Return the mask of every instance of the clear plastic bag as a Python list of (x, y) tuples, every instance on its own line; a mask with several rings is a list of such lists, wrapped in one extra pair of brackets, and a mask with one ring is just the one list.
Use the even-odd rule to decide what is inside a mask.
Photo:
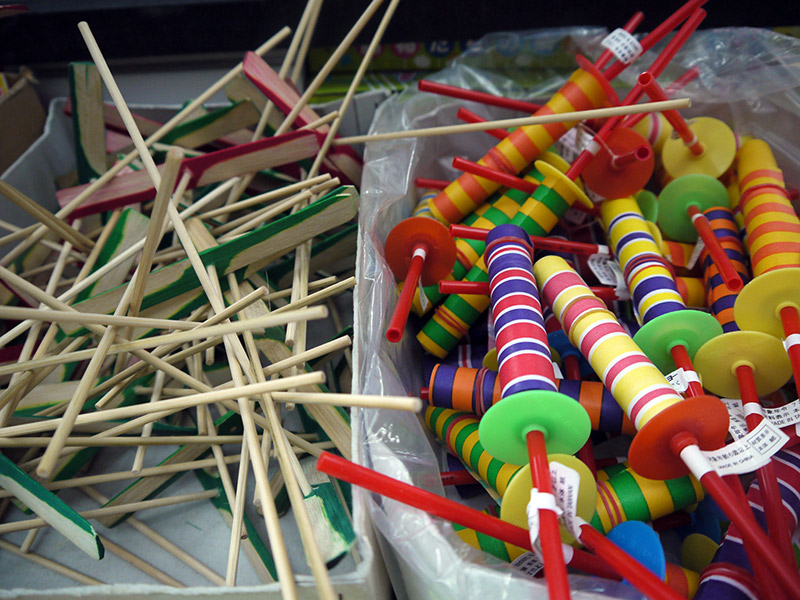
[[(497, 141), (484, 133), (474, 133), (367, 144), (362, 187), (355, 309), (354, 387), (359, 393), (416, 395), (422, 385), (421, 351), (409, 327), (400, 345), (386, 342), (384, 332), (397, 299), (393, 277), (383, 257), (383, 242), (394, 224), (409, 216), (416, 203), (414, 178), (419, 176), (452, 180), (459, 174), (449, 165), (456, 154), (476, 161)], [(739, 135), (759, 136), (771, 145), (789, 186), (800, 183), (800, 40), (758, 29), (732, 28), (697, 32), (664, 72), (661, 81), (670, 82), (691, 67), (698, 67), (701, 75), (680, 93), (694, 100), (688, 116), (705, 114), (726, 120)], [(382, 538), (381, 543), (398, 598), (457, 598), (461, 600), (548, 597), (543, 580), (533, 581), (513, 568), (464, 544), (446, 523), (398, 503), (370, 493), (367, 506)], [(433, 78), (438, 81), (516, 97), (550, 97), (575, 67), (560, 54), (581, 53), (593, 59), (599, 55), (604, 31), (596, 28), (493, 34), (487, 36)], [(353, 416), (355, 457), (361, 464), (440, 494), (444, 493), (438, 475), (438, 448), (431, 444), (429, 433), (416, 415), (382, 410), (360, 410)], [(387, 100), (378, 110), (371, 133), (456, 123), (455, 112), (462, 105), (487, 118), (520, 116), (507, 111), (408, 90)], [(575, 598), (607, 597), (636, 598), (641, 596), (630, 586), (589, 577), (571, 576), (571, 584)], [(631, 85), (638, 73), (651, 63), (662, 44), (622, 74), (622, 85)], [(554, 59), (543, 77), (533, 78), (525, 71), (548, 55)]]

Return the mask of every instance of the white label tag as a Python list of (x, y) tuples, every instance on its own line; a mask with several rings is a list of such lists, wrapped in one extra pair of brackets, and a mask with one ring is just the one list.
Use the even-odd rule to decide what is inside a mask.
[(569, 129), (558, 141), (559, 150), (562, 157), (568, 162), (573, 162), (578, 156), (589, 144), (593, 140), (593, 135), (580, 126)]
[(608, 255), (602, 254), (592, 254), (588, 259), (588, 266), (597, 278), (600, 283), (611, 286), (617, 286), (618, 282), (618, 277), (624, 278), (620, 268), (616, 260)]
[(418, 286), (419, 296), (420, 302), (420, 306), (423, 312), (423, 313), (427, 311), (430, 303), (426, 295), (422, 284), (420, 279)]
[(780, 428), (786, 427), (795, 424), (800, 423), (800, 400), (797, 400), (779, 407), (763, 409), (765, 416), (774, 425)]
[(700, 239), (698, 239), (693, 251), (688, 261), (687, 265), (687, 269), (689, 270), (693, 269), (702, 252), (704, 248), (704, 242)]
[(512, 563), (512, 565), (524, 573), (532, 578), (542, 570), (544, 565), (543, 561), (535, 552), (528, 552), (515, 559)]
[(561, 518), (565, 526), (576, 538), (580, 538), (580, 530), (579, 525), (576, 521), (577, 505), (580, 483), (580, 474), (575, 470), (556, 461), (549, 462), (551, 479), (554, 493), (557, 503), (562, 512)]
[(800, 334), (791, 334), (782, 341), (787, 352), (788, 352), (792, 346), (800, 344)]
[(632, 34), (618, 27), (608, 35), (601, 43), (603, 47), (608, 49), (615, 55), (617, 59), (628, 65), (641, 55), (643, 49), (641, 45)]
[(556, 362), (552, 361), (551, 360), (553, 367), (555, 379), (564, 379), (564, 377), (561, 371), (559, 366)]
[(772, 456), (781, 449), (789, 438), (779, 429), (765, 419), (750, 433), (738, 440), (718, 450), (703, 453), (716, 472), (721, 475), (750, 473), (767, 464)]
[(689, 387), (689, 384), (683, 368), (680, 368), (670, 373), (666, 377), (667, 382), (672, 386), (674, 390), (681, 394), (687, 391)]
[(577, 226), (581, 226), (585, 224), (589, 221), (590, 217), (588, 213), (575, 208), (570, 208), (565, 212), (564, 216), (564, 220), (572, 224)]
[(731, 398), (721, 398), (721, 401), (725, 404), (728, 409), (729, 415), (729, 431), (734, 440), (740, 439), (749, 433), (745, 418), (741, 399)]

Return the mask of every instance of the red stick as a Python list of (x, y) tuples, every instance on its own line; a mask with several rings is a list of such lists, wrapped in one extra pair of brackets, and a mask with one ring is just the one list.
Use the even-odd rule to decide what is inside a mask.
[(677, 368), (682, 368), (690, 377), (688, 384), (687, 396), (691, 397), (703, 395), (703, 387), (697, 382), (698, 377), (688, 353), (686, 346), (679, 344), (670, 348), (670, 353)]
[(417, 287), (426, 258), (427, 251), (424, 245), (419, 245), (415, 247), (412, 260), (405, 280), (403, 286), (401, 294), (392, 316), (386, 335), (387, 340), (393, 343), (399, 342), (402, 338), (403, 333), (412, 305), (415, 291)]
[[(784, 559), (794, 564), (794, 553), (792, 543), (791, 534), (784, 510), (780, 490), (775, 472), (773, 462), (769, 463), (757, 470), (758, 479), (762, 497), (769, 536), (774, 540)], [(750, 412), (746, 409), (748, 405), (760, 411), (761, 406), (759, 400), (753, 369), (750, 365), (742, 364), (735, 369), (742, 401), (744, 406), (748, 430), (752, 431), (756, 427), (764, 420), (764, 416), (758, 412)]]
[[(646, 52), (673, 30), (685, 19), (703, 5), (708, 0), (690, 0), (680, 8), (657, 27), (640, 42), (643, 52)], [(613, 80), (617, 76), (630, 65), (618, 61), (609, 68), (604, 73), (609, 81)], [(666, 61), (667, 63), (672, 57), (671, 55)], [(666, 48), (662, 53), (662, 55), (666, 52)]]
[[(601, 253), (608, 253), (608, 247), (590, 243), (578, 242), (540, 236), (529, 236), (535, 248), (561, 252), (565, 252), (585, 255), (589, 255)], [(477, 240), (481, 241), (485, 240), (489, 230), (457, 224), (450, 224), (449, 229), (452, 237)]]
[[(569, 583), (561, 545), (561, 540), (557, 513), (553, 510), (541, 507), (538, 511), (540, 530), (540, 538), (544, 565), (544, 569), (550, 600), (569, 600), (570, 596)], [(527, 433), (526, 437), (533, 487), (545, 494), (552, 494), (553, 490), (548, 461), (544, 434), (538, 430), (532, 430)]]
[(450, 182), (448, 181), (427, 178), (417, 177), (415, 180), (415, 184), (417, 188), (424, 189), (445, 189)]
[(800, 398), (800, 344), (798, 344), (800, 332), (800, 316), (797, 309), (793, 306), (785, 306), (780, 312), (785, 338), (788, 343), (788, 347), (787, 351), (791, 364), (797, 393)]
[(627, 165), (638, 161), (642, 162), (648, 160), (652, 154), (652, 150), (649, 144), (644, 144), (634, 149), (623, 154), (612, 156), (611, 162), (611, 166), (616, 169), (621, 169)]
[[(621, 29), (631, 33), (635, 30), (644, 18), (644, 13), (638, 10)], [(612, 52), (608, 49), (605, 49), (595, 62), (594, 65), (598, 70), (602, 70), (614, 56)]]
[(621, 575), (648, 598), (656, 600), (685, 600), (685, 597), (667, 586), (656, 575), (617, 546), (590, 525), (584, 523), (581, 527), (581, 535), (580, 540), (586, 547), (603, 556), (612, 564), (619, 569)]
[[(688, 38), (697, 28), (706, 15), (705, 11), (697, 9), (690, 17), (663, 50), (650, 67), (649, 72), (655, 77), (659, 76), (676, 52), (681, 48)], [(588, 163), (597, 152), (597, 148), (593, 148), (591, 143), (578, 157), (572, 164), (566, 175), (573, 180), (577, 178)], [(595, 137), (595, 141), (606, 139), (613, 128), (622, 121), (623, 117), (613, 117), (607, 120)], [(636, 103), (643, 92), (642, 88), (638, 83), (620, 104), (624, 106)], [(609, 71), (618, 65), (624, 63), (616, 63)]]
[(744, 544), (757, 553), (761, 560), (770, 565), (773, 575), (791, 598), (800, 598), (800, 578), (795, 567), (788, 566), (765, 533), (742, 503), (738, 502), (733, 492), (713, 469), (698, 447), (697, 439), (690, 432), (680, 432), (674, 436), (670, 443), (671, 450), (682, 458), (692, 472), (726, 515), (738, 528)]
[(441, 472), (441, 477), (442, 485), (447, 486), (476, 484), (476, 481), (468, 471), (463, 470), (461, 471), (451, 471)]
[(734, 292), (740, 291), (744, 284), (743, 280), (731, 262), (725, 250), (720, 244), (718, 239), (714, 233), (709, 221), (696, 205), (688, 205), (687, 211), (698, 234), (714, 263), (717, 267), (724, 282), (727, 288)]
[[(669, 84), (665, 90), (667, 96), (672, 97), (690, 82), (699, 76), (700, 72), (696, 67), (692, 67), (670, 84)], [(632, 128), (650, 113), (642, 113), (635, 115), (629, 115), (623, 119), (622, 126)]]
[[(433, 493), (384, 475), (327, 452), (322, 451), (316, 465), (318, 470), (342, 480), (424, 511), (430, 514), (475, 530), (516, 546), (532, 551), (529, 534), (527, 530), (487, 514), (468, 507)], [(601, 558), (575, 548), (570, 565), (585, 572), (609, 579), (620, 580), (619, 575)]]
[[(701, 156), (704, 152), (704, 147), (686, 121), (677, 110), (666, 110), (661, 112), (683, 141), (687, 147), (694, 156)], [(669, 98), (653, 76), (649, 72), (644, 72), (639, 75), (638, 82), (642, 87), (652, 101), (661, 101), (668, 100)]]
[(501, 184), (521, 191), (530, 195), (538, 186), (528, 181), (510, 174), (499, 171), (463, 158), (455, 156), (452, 163), (453, 167), (460, 170)]
[(487, 93), (458, 87), (423, 79), (418, 81), (418, 90), (460, 99), (473, 101), (484, 104), (529, 113), (534, 113), (542, 107), (534, 103), (502, 97)]
[[(488, 121), (464, 107), (460, 107), (457, 112), (457, 117), (462, 120), (468, 123), (480, 123)], [(499, 140), (505, 139), (509, 135), (508, 131), (501, 129), (489, 129), (484, 131)]]

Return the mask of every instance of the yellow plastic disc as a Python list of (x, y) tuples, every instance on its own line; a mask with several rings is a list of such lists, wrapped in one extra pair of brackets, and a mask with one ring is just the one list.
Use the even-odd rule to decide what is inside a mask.
[[(528, 525), (526, 510), (529, 502), (532, 485), (529, 465), (524, 465), (514, 476), (507, 488), (502, 500), (500, 510), (500, 516), (503, 520), (527, 529)], [(575, 456), (555, 453), (548, 455), (548, 461), (553, 462), (558, 462), (577, 471), (580, 475), (581, 480), (576, 507), (577, 515), (587, 521), (591, 519), (596, 509), (597, 495), (596, 483), (589, 468)], [(570, 532), (561, 527), (561, 536), (563, 541), (568, 544), (572, 544), (576, 541)]]
[(685, 568), (698, 573), (702, 572), (711, 562), (718, 548), (718, 544), (714, 540), (707, 536), (699, 533), (692, 533), (687, 536), (682, 543), (681, 552), (681, 565)]
[[(565, 173), (569, 170), (571, 164), (558, 154), (552, 151), (546, 151), (539, 159), (555, 167), (559, 170)], [(578, 187), (583, 190), (584, 189), (583, 184), (580, 178), (574, 181)]]
[(484, 358), (482, 362), (483, 366), (488, 369), (497, 372), (498, 370), (497, 351), (496, 347), (488, 351)]
[(752, 330), (764, 332), (776, 337), (783, 338), (784, 334), (780, 315), (780, 311), (783, 306), (793, 304), (800, 309), (800, 268), (786, 268), (767, 272), (753, 279), (740, 292), (734, 306), (734, 317), (737, 324), (742, 330)]
[(688, 174), (702, 173), (717, 179), (728, 170), (732, 164), (736, 154), (736, 140), (733, 131), (722, 121), (709, 117), (699, 117), (686, 121), (704, 147), (704, 152), (699, 156), (695, 156), (684, 143), (682, 139), (674, 133), (664, 143), (661, 156), (663, 165), (670, 177), (675, 178)]
[(790, 379), (792, 372), (790, 361), (781, 340), (771, 335), (756, 331), (740, 331), (726, 333), (709, 340), (696, 353), (693, 361), (696, 371), (700, 374), (705, 388), (722, 397), (739, 398), (740, 394), (736, 373), (737, 366), (746, 364), (752, 367), (757, 391), (760, 396), (768, 394), (780, 388)]
[(565, 173), (549, 163), (538, 159), (534, 164), (537, 169), (545, 176), (551, 175), (559, 179), (560, 184), (570, 189), (577, 199), (588, 208), (594, 208), (594, 204), (588, 197), (580, 185), (566, 177)]

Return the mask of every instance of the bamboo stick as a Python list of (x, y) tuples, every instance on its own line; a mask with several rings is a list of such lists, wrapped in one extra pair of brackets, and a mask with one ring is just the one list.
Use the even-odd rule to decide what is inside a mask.
[(536, 125), (603, 118), (686, 108), (691, 107), (691, 100), (687, 98), (658, 102), (648, 102), (634, 105), (603, 108), (527, 117), (490, 121), (449, 126), (443, 126), (378, 134), (354, 136), (339, 138), (333, 141), (333, 146), (401, 139), (405, 139), (481, 131), (498, 128), (502, 129), (532, 125)]
[[(129, 517), (125, 522), (194, 570), (216, 585), (225, 585), (225, 580), (215, 572), (207, 566), (187, 552), (147, 525), (134, 517)], [(81, 486), (81, 491), (102, 505), (107, 503), (109, 499), (98, 492), (94, 488), (87, 486)]]

